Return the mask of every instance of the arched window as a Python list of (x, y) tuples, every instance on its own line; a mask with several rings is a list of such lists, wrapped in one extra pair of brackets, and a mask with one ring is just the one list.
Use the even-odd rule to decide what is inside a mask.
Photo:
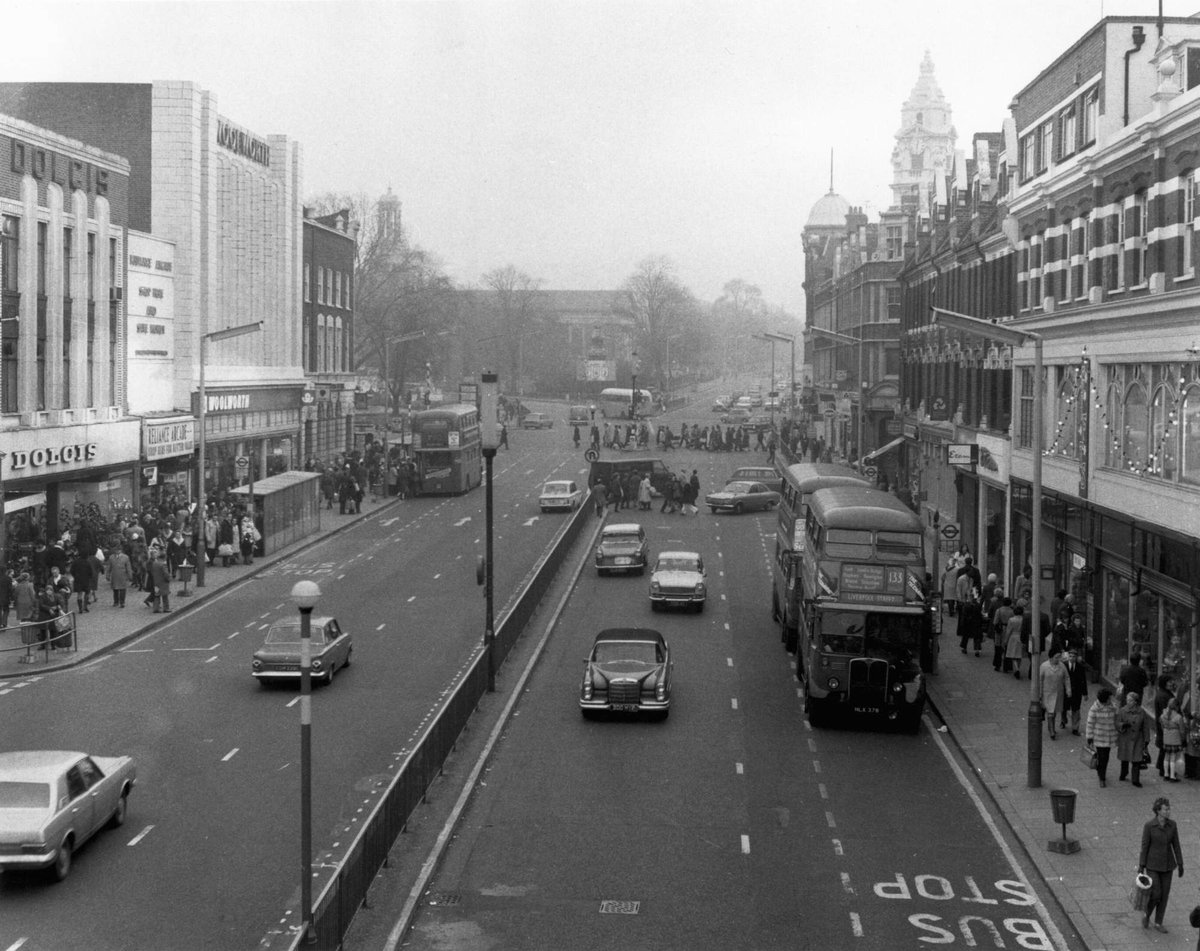
[(1126, 392), (1123, 408), (1122, 430), (1123, 467), (1139, 471), (1146, 466), (1149, 450), (1149, 423), (1147, 397), (1146, 391), (1141, 384), (1133, 384)]
[(1200, 386), (1194, 384), (1185, 392), (1180, 411), (1180, 417), (1178, 423), (1180, 430), (1181, 456), (1180, 477), (1181, 481), (1200, 485)]
[(1080, 400), (1087, 397), (1077, 392), (1081, 370), (1078, 366), (1065, 366), (1059, 368), (1060, 377), (1057, 395), (1057, 428), (1054, 438), (1054, 454), (1075, 458), (1078, 454), (1080, 417), (1079, 408)]
[(1106, 415), (1107, 419), (1103, 438), (1105, 447), (1104, 454), (1105, 465), (1114, 468), (1125, 468), (1121, 448), (1122, 406), (1121, 387), (1119, 382), (1114, 381), (1108, 388), (1107, 393)]
[(1170, 418), (1175, 402), (1175, 395), (1172, 389), (1164, 385), (1156, 387), (1150, 409), (1150, 418), (1149, 465), (1151, 473), (1169, 481), (1175, 481), (1177, 457), (1176, 446), (1178, 440), (1174, 422)]

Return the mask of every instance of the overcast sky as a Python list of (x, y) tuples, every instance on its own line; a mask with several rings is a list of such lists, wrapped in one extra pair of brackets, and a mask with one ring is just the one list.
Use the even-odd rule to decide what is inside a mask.
[[(1156, 15), (1158, 0), (729, 0), (725, 2), (246, 2), (58, 3), (5, 0), (2, 80), (113, 81), (192, 80), (215, 93), (221, 114), (256, 133), (283, 133), (303, 143), (305, 196), (331, 191), (397, 192), (410, 233), (462, 284), (478, 283), (483, 272), (510, 263), (555, 289), (617, 288), (645, 256), (666, 255), (698, 298), (713, 300), (732, 277), (759, 285), (767, 301), (803, 315), (801, 230), (813, 205), (829, 188), (832, 150), (834, 190), (875, 217), (889, 203), (890, 157), (900, 113), (928, 49), (964, 150), (976, 131), (999, 131), (1012, 95), (1105, 15)], [(1167, 17), (1197, 13), (1200, 0), (1163, 0)]]

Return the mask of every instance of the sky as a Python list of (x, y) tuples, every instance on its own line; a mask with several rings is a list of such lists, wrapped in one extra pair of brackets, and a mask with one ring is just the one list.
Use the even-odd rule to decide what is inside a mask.
[[(890, 203), (891, 155), (901, 111), (928, 50), (964, 151), (976, 131), (999, 131), (1013, 95), (1104, 16), (1156, 16), (1159, 0), (789, 0), (421, 2), (35, 2), (6, 0), (2, 81), (194, 81), (216, 95), (220, 114), (258, 134), (285, 134), (303, 145), (305, 197), (340, 191), (376, 197), (390, 189), (401, 199), (406, 230), (461, 286), (479, 286), (484, 272), (511, 264), (552, 289), (617, 289), (647, 256), (665, 256), (695, 297), (710, 302), (736, 277), (759, 287), (766, 302), (800, 318), (804, 309), (802, 229), (813, 206), (831, 187), (874, 219)], [(1200, 13), (1200, 0), (1161, 0), (1166, 17)]]

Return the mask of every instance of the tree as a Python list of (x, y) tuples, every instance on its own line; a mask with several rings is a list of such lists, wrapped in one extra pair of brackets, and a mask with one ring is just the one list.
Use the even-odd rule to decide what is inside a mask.
[(524, 369), (525, 336), (535, 331), (544, 318), (538, 306), (538, 292), (541, 282), (510, 264), (485, 273), (482, 277), (483, 284), (494, 293), (494, 301), (500, 326), (496, 349), (507, 354), (510, 377), (514, 382), (517, 395), (521, 395)]
[(664, 256), (651, 256), (640, 262), (636, 270), (626, 281), (623, 288), (626, 307), (635, 324), (634, 341), (638, 349), (639, 363), (652, 369), (651, 377), (658, 381), (660, 388), (668, 389), (671, 374), (665, 372), (667, 351), (672, 337), (685, 338), (690, 324), (695, 320), (698, 310), (694, 296), (676, 278), (673, 264)]

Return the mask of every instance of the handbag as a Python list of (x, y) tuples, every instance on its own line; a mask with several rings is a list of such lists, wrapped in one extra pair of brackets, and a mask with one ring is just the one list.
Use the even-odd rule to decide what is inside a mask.
[(218, 546), (217, 555), (225, 557), (231, 557), (235, 554), (231, 543), (222, 543)]
[(1140, 912), (1144, 912), (1149, 902), (1152, 886), (1152, 879), (1144, 873), (1137, 873), (1129, 895), (1129, 899), (1132, 909)]
[(1098, 755), (1095, 749), (1085, 746), (1080, 749), (1080, 761), (1089, 769), (1093, 770), (1098, 768)]

